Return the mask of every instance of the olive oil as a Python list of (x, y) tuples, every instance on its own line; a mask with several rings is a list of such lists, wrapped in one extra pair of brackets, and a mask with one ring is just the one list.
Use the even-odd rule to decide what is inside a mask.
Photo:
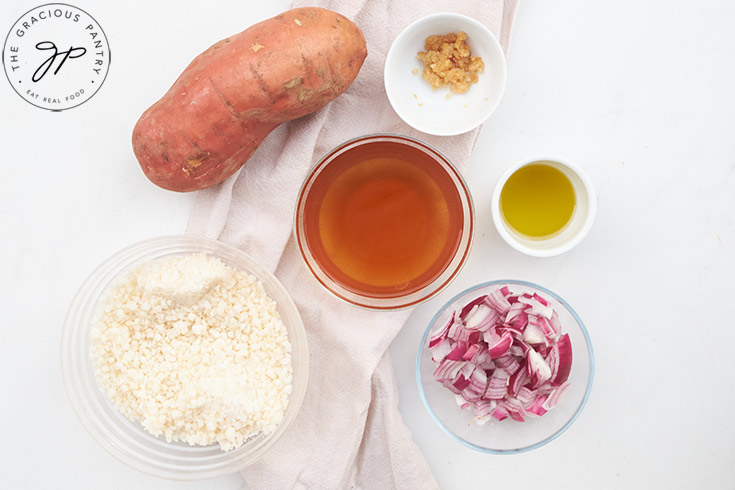
[(551, 238), (561, 232), (571, 220), (576, 207), (576, 196), (572, 182), (561, 170), (551, 165), (543, 163), (533, 163), (522, 167), (512, 174), (503, 186), (500, 197), (500, 210), (507, 224), (516, 232), (526, 238), (538, 240)]
[(305, 234), (311, 251), (325, 273), (347, 289), (377, 297), (401, 296), (423, 288), (442, 273), (458, 249), (463, 223), (463, 209), (457, 189), (449, 176), (430, 156), (421, 151), (392, 142), (375, 142), (355, 148), (336, 157), (319, 175), (314, 182), (304, 209)]

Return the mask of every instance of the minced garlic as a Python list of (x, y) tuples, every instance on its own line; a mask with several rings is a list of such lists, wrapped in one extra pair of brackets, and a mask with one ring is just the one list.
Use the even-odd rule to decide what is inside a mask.
[(419, 52), (417, 57), (425, 64), (422, 76), (435, 89), (448, 85), (452, 93), (466, 93), (470, 86), (478, 81), (478, 74), (484, 70), (484, 63), (480, 57), (471, 56), (470, 46), (466, 43), (467, 35), (463, 32), (453, 33), (445, 35), (431, 35), (425, 39), (425, 51)]

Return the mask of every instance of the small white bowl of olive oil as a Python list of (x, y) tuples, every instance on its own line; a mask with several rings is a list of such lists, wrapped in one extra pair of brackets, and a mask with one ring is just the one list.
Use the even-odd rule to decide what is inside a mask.
[(502, 238), (515, 249), (528, 255), (539, 257), (549, 257), (562, 254), (574, 248), (589, 232), (596, 214), (596, 195), (590, 179), (581, 167), (563, 158), (546, 156), (540, 156), (523, 160), (510, 167), (500, 179), (493, 194), (492, 213), (495, 225)]

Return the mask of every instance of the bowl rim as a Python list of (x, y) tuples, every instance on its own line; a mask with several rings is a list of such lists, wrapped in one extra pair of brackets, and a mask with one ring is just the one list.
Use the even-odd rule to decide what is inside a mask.
[[(517, 161), (506, 170), (499, 179), (496, 185), (492, 196), (491, 209), (494, 224), (496, 229), (505, 242), (517, 251), (533, 257), (554, 257), (565, 253), (576, 247), (587, 235), (591, 229), (596, 217), (597, 207), (596, 193), (591, 180), (582, 167), (566, 158), (551, 154), (538, 154)], [(588, 196), (588, 203), (587, 215), (581, 229), (568, 240), (555, 247), (548, 249), (535, 249), (527, 246), (518, 241), (504, 226), (504, 220), (501, 215), (500, 208), (500, 195), (505, 184), (514, 173), (521, 168), (534, 163), (546, 161), (556, 163), (567, 168), (579, 178)]]
[[(476, 227), (476, 213), (472, 194), (464, 176), (448, 157), (431, 144), (414, 137), (398, 133), (378, 132), (355, 137), (338, 144), (323, 155), (308, 171), (299, 190), (293, 213), (293, 236), (303, 263), (315, 281), (332, 296), (351, 306), (370, 311), (399, 311), (414, 307), (429, 300), (444, 290), (455, 280), (466, 264), (472, 249)], [(426, 296), (402, 304), (382, 306), (355, 302), (333, 290), (321, 280), (305, 255), (305, 251), (309, 249), (306, 243), (302, 243), (302, 239), (299, 234), (299, 218), (301, 207), (306, 197), (305, 192), (312, 183), (315, 172), (321, 167), (323, 163), (337, 152), (356, 142), (378, 139), (387, 138), (408, 141), (423, 147), (434, 153), (448, 168), (447, 172), (456, 177), (460, 185), (456, 187), (460, 196), (465, 195), (467, 203), (467, 212), (469, 223), (469, 230), (465, 248), (460, 244), (452, 259), (461, 255), (461, 259), (454, 270), (439, 287)], [(388, 299), (408, 298), (431, 287), (440, 276), (432, 282), (407, 296), (400, 296)], [(355, 296), (363, 300), (377, 299), (355, 293)], [(442, 273), (450, 269), (448, 265)]]
[[(309, 366), (308, 340), (300, 313), (289, 293), (278, 278), (252, 257), (236, 247), (221, 241), (191, 234), (154, 236), (134, 243), (109, 255), (88, 274), (76, 291), (66, 313), (60, 339), (60, 365), (64, 390), (75, 415), (85, 430), (107, 453), (130, 468), (158, 478), (177, 481), (198, 481), (233, 474), (260, 458), (283, 434), (298, 416), (308, 386)], [(100, 295), (123, 273), (131, 267), (156, 258), (150, 255), (170, 250), (175, 254), (204, 253), (218, 257), (217, 250), (228, 252), (243, 259), (249, 266), (244, 271), (254, 276), (260, 281), (269, 281), (282, 297), (278, 305), (288, 311), (293, 321), (287, 327), (292, 346), (299, 345), (301, 361), (299, 378), (303, 383), (293, 383), (284, 418), (274, 432), (265, 437), (257, 436), (258, 444), (245, 452), (235, 453), (246, 446), (213, 455), (209, 454), (195, 455), (196, 462), (201, 466), (194, 466), (186, 453), (217, 449), (217, 445), (191, 446), (184, 443), (169, 443), (137, 426), (133, 432), (150, 439), (149, 443), (157, 449), (143, 448), (139, 440), (131, 439), (123, 429), (110, 431), (98, 414), (95, 407), (101, 403), (98, 396), (113, 409), (114, 415), (131, 421), (112, 405), (92, 372), (95, 387), (101, 392), (96, 396), (86, 388), (83, 370), (74, 358), (74, 352), (78, 350), (78, 339), (89, 335), (91, 328), (79, 325), (91, 303), (99, 301), (99, 296), (91, 296), (103, 284)], [(160, 450), (165, 451), (169, 448), (177, 452), (160, 456)], [(177, 250), (182, 247), (199, 248), (199, 250)], [(128, 440), (124, 446), (120, 447), (118, 439)], [(230, 458), (222, 457), (230, 454)]]
[[(566, 431), (578, 418), (585, 406), (589, 398), (594, 379), (595, 365), (594, 351), (588, 331), (576, 311), (561, 297), (547, 288), (528, 281), (509, 279), (501, 279), (484, 282), (470, 287), (458, 293), (445, 303), (430, 320), (420, 342), (416, 358), (415, 369), (416, 380), (420, 397), (424, 406), (432, 419), (445, 433), (458, 442), (472, 449), (488, 454), (504, 455), (519, 454), (537, 449), (553, 441)], [(542, 292), (552, 297), (564, 306), (572, 315), (577, 322), (584, 337), (590, 361), (589, 376), (584, 396), (575, 411), (565, 424), (551, 435), (534, 444), (512, 449), (496, 449), (488, 448), (472, 443), (457, 435), (441, 421), (429, 403), (423, 388), (421, 372), (421, 362), (422, 354), (427, 344), (427, 339), (436, 320), (451, 304), (464, 295), (483, 288), (502, 284), (515, 284), (537, 289)]]
[[(386, 56), (383, 71), (383, 78), (384, 86), (390, 105), (402, 121), (417, 130), (427, 134), (439, 136), (452, 136), (466, 133), (484, 124), (497, 109), (503, 98), (507, 83), (507, 62), (503, 48), (498, 39), (490, 29), (478, 20), (466, 15), (453, 12), (439, 12), (424, 16), (408, 24), (393, 41)], [(466, 124), (457, 126), (453, 129), (441, 130), (430, 130), (423, 126), (420, 121), (411, 120), (402, 112), (398, 109), (397, 96), (392, 89), (392, 85), (389, 80), (389, 69), (398, 53), (399, 47), (413, 30), (418, 29), (422, 24), (435, 19), (454, 20), (472, 25), (484, 33), (489, 39), (489, 46), (500, 55), (501, 62), (498, 66), (494, 67), (493, 76), (496, 77), (500, 88), (498, 97), (492, 104), (488, 104), (488, 109), (479, 117)]]

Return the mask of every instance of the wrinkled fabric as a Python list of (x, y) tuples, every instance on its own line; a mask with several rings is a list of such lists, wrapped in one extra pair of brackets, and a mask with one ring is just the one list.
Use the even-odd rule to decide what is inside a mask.
[(392, 41), (410, 22), (430, 13), (450, 11), (472, 16), (490, 28), (506, 50), (517, 0), (472, 0), (462, 3), (445, 0), (318, 0), (310, 2), (296, 0), (293, 6), (322, 6), (343, 14), (359, 26), (367, 39), (368, 56), (356, 81), (343, 95), (316, 113), (280, 126), (266, 140), (239, 172), (218, 186), (199, 192), (188, 225), (188, 233), (218, 239), (240, 248), (275, 274), (292, 296), (305, 324), (310, 354), (310, 369), (306, 396), (297, 418), (266, 455), (242, 472), (250, 489), (429, 489), (438, 488), (429, 468), (400, 417), (397, 388), (387, 349), (410, 314), (410, 309), (397, 312), (366, 311), (349, 305), (328, 294), (311, 276), (302, 261), (292, 236), (294, 207), (300, 187), (310, 168), (330, 149), (353, 137), (379, 132), (401, 133), (423, 140), (443, 152), (461, 171), (465, 172), (480, 129), (452, 137), (431, 136), (411, 129), (395, 114), (388, 101), (383, 84), (383, 65)]

